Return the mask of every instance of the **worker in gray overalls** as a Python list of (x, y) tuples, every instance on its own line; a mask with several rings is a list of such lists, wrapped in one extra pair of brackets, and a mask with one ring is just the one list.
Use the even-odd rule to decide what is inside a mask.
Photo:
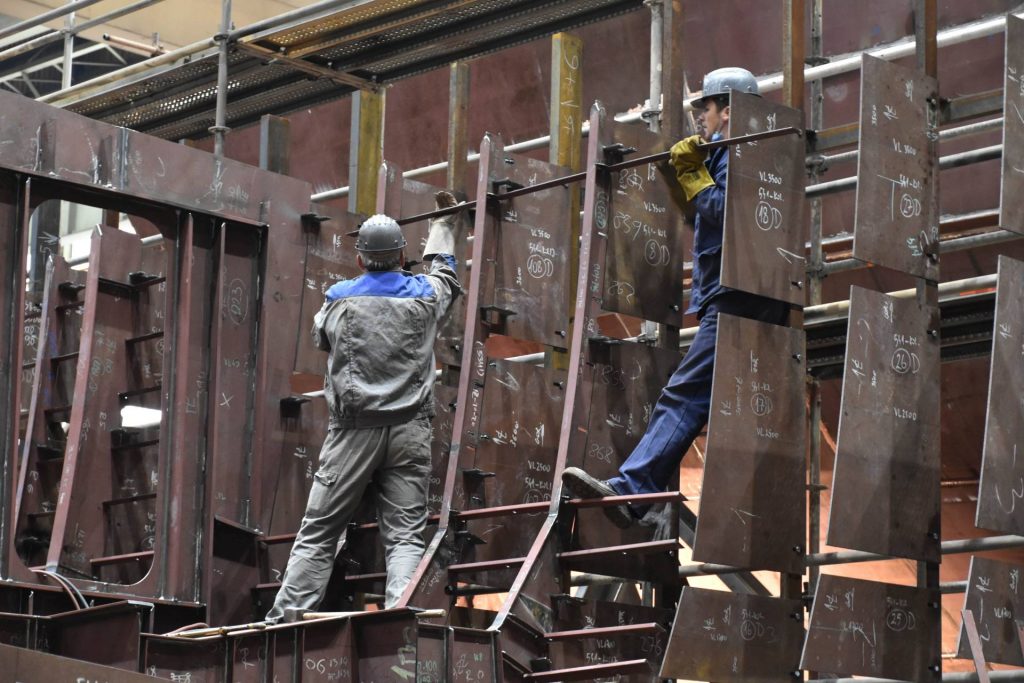
[[(428, 477), (431, 470), (430, 425), (434, 412), (433, 386), (435, 379), (434, 343), (439, 323), (446, 317), (461, 290), (454, 267), (454, 213), (431, 221), (423, 261), (432, 265), (428, 274), (414, 275), (404, 270), (406, 241), (396, 221), (384, 215), (373, 215), (361, 225), (357, 240), (358, 264), (365, 272), (357, 278), (336, 283), (327, 290), (325, 303), (314, 319), (313, 333), (315, 346), (328, 352), (325, 394), (331, 418), (304, 514), (274, 606), (267, 615), (267, 621), (279, 621), (287, 608), (314, 610), (322, 600), (331, 573), (339, 540), (370, 483), (374, 484), (381, 542), (384, 546), (387, 568), (385, 608), (398, 603), (424, 551)], [(449, 192), (436, 194), (438, 208), (455, 206), (456, 200)]]

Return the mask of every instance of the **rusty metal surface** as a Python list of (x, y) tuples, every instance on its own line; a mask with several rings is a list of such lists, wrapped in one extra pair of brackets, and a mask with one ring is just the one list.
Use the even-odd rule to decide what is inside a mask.
[(939, 348), (937, 336), (938, 311), (935, 306), (912, 299), (898, 299), (853, 286), (851, 293), (848, 339), (827, 543), (832, 545), (894, 556), (939, 561)]
[[(589, 402), (585, 425), (580, 434), (579, 447), (569, 454), (568, 464), (579, 466), (592, 475), (602, 479), (616, 476), (618, 469), (642, 438), (658, 395), (681, 359), (677, 352), (641, 344), (624, 343), (611, 345), (591, 345), (589, 361), (580, 393), (576, 400)], [(577, 548), (592, 548), (621, 543), (636, 543), (651, 540), (656, 529), (637, 525), (627, 530), (616, 529), (604, 520), (604, 513), (598, 509), (587, 508), (577, 511), (576, 538)]]
[(89, 272), (86, 283), (84, 311), (75, 383), (78, 395), (84, 395), (88, 400), (72, 403), (59, 495), (64, 503), (55, 509), (51, 542), (46, 564), (75, 578), (96, 578), (119, 583), (135, 583), (143, 577), (152, 563), (152, 557), (109, 564), (95, 564), (98, 558), (152, 551), (154, 528), (147, 527), (147, 516), (155, 513), (155, 496), (148, 490), (149, 478), (138, 484), (114, 479), (115, 462), (139, 449), (126, 446), (137, 442), (134, 434), (119, 433), (120, 395), (129, 391), (147, 391), (155, 388), (126, 386), (130, 377), (126, 355), (122, 351), (134, 333), (133, 319), (134, 287), (128, 283), (128, 273), (138, 270), (141, 262), (141, 243), (136, 236), (110, 229), (93, 233)]
[[(1021, 582), (1022, 566), (974, 555), (971, 559), (967, 589), (964, 605), (971, 613), (976, 622), (981, 642), (984, 661), (1015, 666), (1024, 666), (1024, 656), (1018, 628), (1024, 617), (1024, 586)], [(959, 634), (956, 656), (970, 659), (972, 652), (967, 640), (966, 625), (962, 624)]]
[(781, 681), (791, 677), (799, 670), (800, 652), (803, 640), (803, 606), (800, 600), (786, 600), (688, 587), (684, 587), (661, 669), (660, 677), (700, 680), (758, 682)]
[[(496, 255), (492, 293), (488, 294), (488, 304), (508, 313), (498, 313), (505, 319), (497, 332), (519, 339), (538, 342), (553, 347), (567, 347), (569, 298), (571, 290), (571, 262), (569, 210), (573, 185), (545, 189), (502, 201), (493, 225)], [(510, 182), (516, 185), (502, 185), (500, 192), (520, 186), (528, 187), (568, 174), (568, 169), (524, 156), (503, 152), (500, 164), (490, 169), (491, 184)]]
[[(615, 173), (602, 175), (596, 188), (593, 216), (597, 226), (607, 241), (601, 296), (603, 309), (671, 325), (680, 325), (683, 306), (683, 262), (690, 256), (684, 252), (684, 231), (674, 170), (667, 161), (625, 169)], [(640, 127), (622, 125), (614, 128), (614, 142), (636, 150), (635, 154), (644, 155), (664, 151), (667, 145), (662, 138)]]
[(803, 573), (802, 554), (805, 535), (805, 482), (806, 422), (803, 392), (805, 375), (803, 331), (720, 314), (701, 500), (694, 546), (694, 559), (733, 566)]
[(855, 258), (933, 281), (938, 281), (938, 204), (934, 200), (938, 192), (938, 168), (936, 156), (937, 133), (930, 103), (937, 98), (938, 88), (936, 80), (895, 64), (864, 54), (862, 63), (860, 131), (853, 254)]
[(1024, 156), (1024, 91), (1021, 87), (1021, 80), (1024, 76), (1024, 20), (1013, 14), (1007, 14), (1003, 103), (1003, 149), (1001, 165), (1000, 204), (999, 225), (1005, 229), (1024, 234), (1024, 204), (1018, 200), (1024, 192), (1024, 172), (1020, 161)]
[(295, 362), (295, 371), (317, 376), (322, 387), (322, 377), (326, 369), (327, 355), (313, 346), (311, 334), (301, 334), (312, 329), (313, 316), (323, 305), (327, 289), (337, 282), (357, 277), (362, 273), (355, 261), (354, 240), (346, 234), (358, 228), (360, 216), (346, 212), (321, 223), (315, 222), (308, 223), (304, 230), (306, 242), (305, 264), (300, 308), (302, 329), (299, 336)]
[[(39, 638), (45, 641), (45, 647), (39, 648), (62, 656), (131, 671), (137, 671), (140, 664), (141, 647), (140, 636), (143, 631), (149, 629), (149, 617), (153, 606), (147, 603), (131, 602), (116, 602), (108, 604), (50, 616), (39, 623)], [(95, 640), (91, 636), (101, 630), (105, 638)]]
[[(1021, 314), (1020, 303), (1024, 294), (1024, 263), (1001, 255), (999, 261), (991, 364), (977, 509), (975, 522), (978, 527), (1012, 533), (1024, 533), (1024, 449), (1024, 403), (1007, 398), (1021, 396), (1024, 391), (1024, 365), (1020, 362), (1024, 347), (1024, 318)], [(1018, 465), (1018, 449), (1022, 456)]]
[[(40, 320), (36, 332), (43, 339), (36, 346), (35, 366), (40, 372), (30, 372), (33, 378), (26, 427), (27, 437), (23, 443), (21, 465), (15, 501), (15, 540), (17, 552), (25, 566), (36, 566), (45, 563), (63, 463), (64, 433), (59, 428), (59, 421), (47, 420), (47, 410), (71, 405), (73, 399), (76, 357), (68, 355), (78, 352), (82, 307), (73, 304), (80, 300), (76, 286), (84, 284), (84, 274), (68, 268), (66, 261), (58, 257), (49, 264)], [(26, 358), (32, 345), (26, 337), (24, 343)], [(72, 287), (59, 288), (60, 283), (72, 283)], [(67, 360), (53, 361), (56, 356)], [(59, 417), (68, 418), (62, 413)]]
[[(723, 286), (788, 302), (800, 306), (805, 304), (806, 261), (804, 255), (807, 222), (805, 218), (805, 145), (803, 136), (786, 135), (779, 137), (730, 147), (722, 245), (721, 282)], [(747, 93), (733, 93), (730, 105), (730, 137), (757, 133), (788, 127), (802, 127), (802, 112)]]
[(451, 631), (448, 675), (452, 681), (484, 681), (499, 680), (496, 660), (501, 656), (496, 650), (496, 634), (493, 632), (459, 628)]
[[(227, 159), (217, 160), (205, 153), (174, 143), (88, 119), (11, 93), (0, 93), (0, 107), (5, 113), (0, 119), (0, 140), (4, 149), (0, 167), (82, 187), (124, 194), (127, 199), (144, 199), (159, 205), (201, 211), (242, 222), (261, 223), (298, 210), (299, 214), (309, 209), (309, 184)], [(304, 200), (304, 205), (295, 206), (296, 195)], [(299, 216), (296, 212), (289, 217), (297, 223)], [(277, 198), (278, 206), (270, 205), (271, 198)]]
[(22, 683), (77, 683), (84, 680), (104, 681), (106, 683), (150, 683), (153, 679), (146, 675), (36, 651), (0, 644), (0, 669), (10, 680)]
[(252, 504), (252, 429), (238, 430), (239, 425), (252, 425), (256, 366), (256, 343), (260, 309), (259, 254), (263, 246), (261, 236), (247, 227), (224, 223), (219, 228), (217, 256), (213, 339), (209, 380), (212, 396), (210, 407), (210, 439), (212, 502), (213, 515), (241, 524), (249, 524)]
[(148, 676), (197, 683), (221, 683), (227, 670), (226, 643), (224, 639), (217, 637), (190, 639), (151, 635), (145, 635), (143, 639), (143, 670)]
[[(196, 532), (202, 516), (199, 511), (206, 502), (197, 484), (203, 479), (201, 471), (207, 452), (203, 447), (208, 411), (210, 350), (208, 333), (215, 311), (210, 293), (214, 288), (214, 261), (215, 237), (213, 220), (197, 220), (190, 216), (179, 225), (176, 263), (169, 277), (167, 290), (174, 304), (167, 308), (176, 312), (167, 322), (168, 381), (167, 409), (172, 421), (160, 446), (161, 469), (158, 476), (171, 484), (168, 488), (184, 501), (179, 518), (180, 536), (165, 528), (157, 538), (156, 551), (167, 556), (168, 591), (195, 600), (200, 598), (200, 588), (194, 581), (203, 553), (192, 544), (181, 543), (180, 539)], [(172, 453), (196, 453), (195, 459), (173, 458)], [(215, 589), (207, 584), (203, 597), (205, 602)]]
[(476, 452), (474, 466), (480, 472), (494, 474), (467, 479), (466, 485), (468, 500), (462, 509), (503, 506), (551, 500), (555, 456), (558, 445), (556, 435), (564, 403), (565, 372), (519, 363), (491, 360), (488, 369), (480, 425), (479, 443)]
[(939, 618), (939, 610), (929, 607), (927, 593), (916, 588), (828, 575), (822, 575), (817, 586), (801, 662), (801, 669), (833, 672), (845, 675), (862, 675), (910, 681), (926, 680), (928, 666), (941, 665), (940, 661), (928, 661), (931, 620)]

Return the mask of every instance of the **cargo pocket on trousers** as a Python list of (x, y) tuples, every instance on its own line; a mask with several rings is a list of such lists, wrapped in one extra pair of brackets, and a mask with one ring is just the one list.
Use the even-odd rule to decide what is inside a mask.
[(329, 506), (330, 498), (332, 494), (334, 486), (338, 478), (337, 473), (321, 470), (314, 473), (314, 482), (311, 488), (307, 506), (307, 516), (317, 516), (325, 512)]

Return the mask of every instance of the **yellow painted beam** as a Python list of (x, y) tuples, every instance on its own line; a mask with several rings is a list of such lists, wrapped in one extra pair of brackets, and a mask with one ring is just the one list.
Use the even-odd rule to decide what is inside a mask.
[(385, 95), (382, 90), (377, 92), (357, 91), (352, 97), (352, 114), (349, 174), (349, 211), (369, 215), (375, 213), (379, 170), (383, 159), (383, 147)]

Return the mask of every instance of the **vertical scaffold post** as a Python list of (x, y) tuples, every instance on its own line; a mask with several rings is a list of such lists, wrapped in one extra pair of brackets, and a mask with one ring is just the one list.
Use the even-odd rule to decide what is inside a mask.
[(209, 129), (214, 136), (214, 154), (219, 157), (223, 157), (225, 136), (229, 129), (226, 124), (227, 116), (226, 110), (227, 104), (229, 36), (231, 29), (231, 0), (222, 0), (222, 13), (219, 33), (215, 37), (219, 47), (217, 86), (215, 118), (215, 125)]
[[(73, 55), (74, 49), (74, 38), (75, 12), (71, 11), (65, 18), (63, 50), (61, 89), (69, 88), (72, 84)], [(69, 0), (69, 5), (73, 5), (75, 0)]]

